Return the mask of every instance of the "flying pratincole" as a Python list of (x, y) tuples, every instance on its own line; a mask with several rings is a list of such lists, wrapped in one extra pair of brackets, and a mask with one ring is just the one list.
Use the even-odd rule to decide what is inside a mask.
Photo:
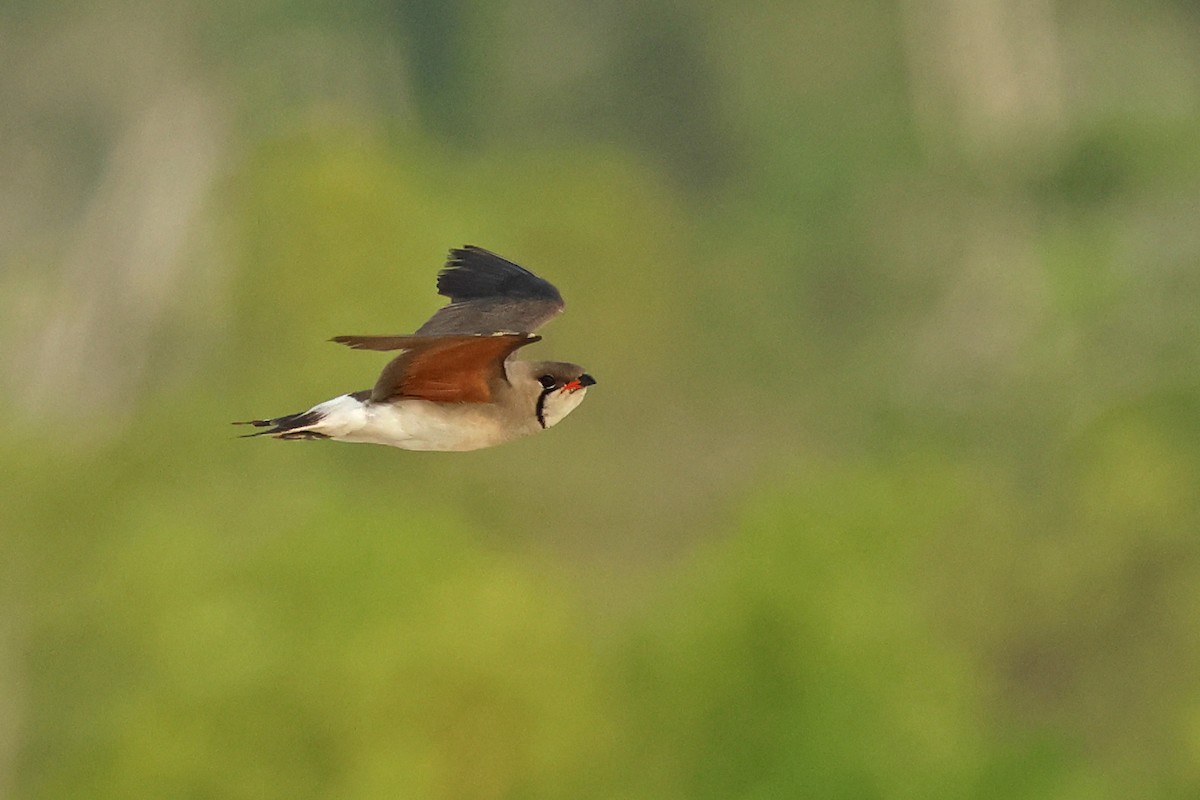
[(561, 312), (565, 305), (557, 288), (522, 267), (480, 247), (468, 246), (453, 250), (438, 277), (437, 292), (451, 300), (412, 335), (338, 336), (330, 340), (363, 350), (403, 351), (385, 366), (372, 389), (342, 395), (295, 414), (236, 423), (265, 428), (248, 436), (270, 435), (280, 439), (319, 439), (382, 444), (410, 450), (465, 451), (493, 446), (552, 427), (582, 403), (588, 387), (597, 382), (577, 364), (554, 361), (525, 361), (512, 358), (515, 351), (542, 338), (531, 332)]

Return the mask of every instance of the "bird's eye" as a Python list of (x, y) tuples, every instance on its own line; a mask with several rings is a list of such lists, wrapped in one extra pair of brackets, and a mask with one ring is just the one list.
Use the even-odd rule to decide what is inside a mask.
[(557, 385), (557, 379), (551, 375), (547, 374), (539, 377), (538, 380), (542, 387), (546, 389), (551, 389)]

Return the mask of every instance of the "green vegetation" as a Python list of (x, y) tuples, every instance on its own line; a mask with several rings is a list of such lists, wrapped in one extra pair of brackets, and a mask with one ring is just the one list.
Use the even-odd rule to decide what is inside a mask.
[[(0, 190), (0, 475), (0, 796), (19, 798), (194, 798), (1061, 799), (1190, 798), (1200, 793), (1200, 224), (1200, 30), (1187, 3), (955, 3), (629, 4), (448, 2), (185, 4), (175, 13), (127, 0), (66, 16), (25, 3), (0, 11), (9, 58), (0, 163), (20, 166)], [(579, 361), (600, 380), (581, 409), (550, 433), (492, 450), (450, 456), (336, 444), (238, 440), (230, 420), (294, 411), (372, 382), (384, 358), (325, 344), (329, 335), (412, 330), (437, 307), (432, 280), (447, 248), (472, 242), (502, 252), (557, 283), (569, 303), (535, 354)]]

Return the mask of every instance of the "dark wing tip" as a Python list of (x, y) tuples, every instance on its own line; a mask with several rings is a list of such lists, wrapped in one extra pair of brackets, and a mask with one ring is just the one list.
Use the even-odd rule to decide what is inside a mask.
[(328, 341), (345, 345), (353, 349), (383, 351), (402, 349), (411, 345), (410, 340), (414, 337), (402, 335), (378, 336), (343, 335), (333, 337)]
[(563, 302), (558, 290), (550, 283), (522, 267), (494, 253), (473, 245), (468, 245), (462, 248), (452, 249), (445, 266), (438, 276), (438, 293), (458, 302), (481, 298), (503, 298), (552, 300), (559, 304)]
[(367, 337), (344, 335), (346, 336), (336, 336), (329, 339), (329, 342), (341, 344), (354, 349), (368, 349), (364, 341)]
[(529, 332), (509, 330), (498, 330), (485, 333), (439, 334), (424, 334), (377, 336), (344, 335), (332, 337), (329, 341), (335, 343), (342, 344), (357, 350), (389, 351), (394, 350), (403, 350), (427, 346), (443, 341), (449, 337), (468, 338), (505, 337), (520, 338), (529, 343), (540, 340), (540, 336)]

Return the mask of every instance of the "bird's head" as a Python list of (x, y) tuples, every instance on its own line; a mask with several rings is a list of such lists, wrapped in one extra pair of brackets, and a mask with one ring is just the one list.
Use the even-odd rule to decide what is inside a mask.
[(542, 361), (523, 363), (525, 378), (536, 392), (535, 413), (539, 424), (544, 428), (551, 427), (561, 420), (581, 403), (589, 387), (597, 382), (578, 365), (566, 362)]

